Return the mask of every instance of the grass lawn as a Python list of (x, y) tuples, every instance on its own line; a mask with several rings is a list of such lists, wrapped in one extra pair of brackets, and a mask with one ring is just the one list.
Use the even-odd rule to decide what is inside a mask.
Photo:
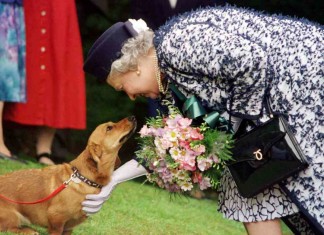
[[(117, 235), (121, 234), (130, 235), (166, 235), (170, 234), (185, 235), (197, 234), (206, 235), (235, 235), (246, 234), (245, 230), (242, 224), (224, 219), (221, 214), (217, 212), (217, 206), (216, 201), (208, 199), (196, 199), (188, 197), (170, 197), (169, 193), (165, 191), (137, 181), (129, 181), (121, 184), (115, 189), (111, 197), (105, 204), (99, 213), (92, 216), (84, 223), (75, 228), (73, 235)], [(36, 163), (31, 163), (27, 165), (23, 165), (7, 161), (0, 160), (0, 175), (15, 170), (27, 168), (36, 168), (43, 167)], [(292, 234), (287, 227), (283, 225), (284, 235)], [(44, 228), (34, 227), (43, 235), (47, 234)], [(10, 233), (0, 233), (1, 234), (12, 234)]]

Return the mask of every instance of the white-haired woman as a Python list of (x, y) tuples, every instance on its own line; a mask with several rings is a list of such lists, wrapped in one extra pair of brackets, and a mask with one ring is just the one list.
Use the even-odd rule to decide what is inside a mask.
[[(219, 209), (226, 218), (243, 222), (249, 234), (281, 234), (279, 219), (284, 219), (294, 232), (307, 234), (324, 233), (324, 209), (323, 190), (324, 186), (323, 127), (323, 72), (324, 36), (323, 27), (309, 21), (274, 15), (269, 15), (234, 7), (228, 6), (202, 9), (173, 18), (153, 34), (142, 21), (130, 21), (115, 24), (98, 39), (90, 51), (84, 67), (85, 70), (100, 79), (107, 79), (108, 83), (118, 91), (124, 91), (133, 101), (138, 95), (160, 100), (161, 96), (172, 99), (168, 85), (170, 82), (187, 97), (195, 95), (204, 107), (230, 114), (234, 117), (254, 120), (262, 118), (265, 96), (269, 97), (273, 112), (285, 114), (299, 144), (305, 153), (309, 167), (294, 177), (290, 177), (282, 188), (276, 185), (251, 198), (243, 198), (238, 192), (233, 180), (228, 172), (224, 173), (219, 198)], [(111, 182), (97, 195), (89, 195), (84, 203), (84, 211), (89, 214), (97, 212), (108, 198), (113, 188), (119, 183), (145, 174), (146, 170), (133, 159), (115, 171)]]

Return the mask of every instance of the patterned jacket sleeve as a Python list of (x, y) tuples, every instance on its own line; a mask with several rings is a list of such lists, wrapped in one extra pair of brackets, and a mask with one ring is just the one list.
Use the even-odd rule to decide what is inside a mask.
[[(232, 32), (228, 32), (225, 27), (221, 28), (209, 22), (186, 22), (186, 19), (174, 24), (168, 29), (164, 27), (164, 33), (157, 34), (155, 41), (162, 69), (177, 83), (184, 93), (197, 95), (203, 99), (205, 98), (207, 103), (218, 107), (220, 102), (224, 101), (225, 109), (230, 110), (230, 104), (232, 100), (232, 113), (238, 116), (253, 117), (259, 115), (262, 109), (262, 102), (266, 87), (267, 54), (261, 46), (250, 40)], [(219, 97), (212, 96), (212, 89), (219, 89)]]

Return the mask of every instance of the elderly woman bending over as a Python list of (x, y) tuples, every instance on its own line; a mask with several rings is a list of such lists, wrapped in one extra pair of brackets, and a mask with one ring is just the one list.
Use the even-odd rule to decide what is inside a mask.
[[(275, 185), (251, 198), (245, 198), (240, 195), (230, 174), (225, 170), (219, 194), (219, 210), (228, 219), (243, 222), (249, 234), (281, 234), (279, 219), (283, 219), (295, 233), (324, 234), (324, 212), (323, 190), (324, 186), (323, 123), (323, 70), (324, 38), (323, 27), (309, 21), (274, 15), (269, 15), (235, 7), (227, 6), (202, 9), (173, 18), (154, 33), (145, 26), (145, 22), (132, 20), (117, 23), (107, 30), (93, 45), (84, 66), (84, 70), (100, 79), (105, 80), (118, 91), (124, 91), (132, 101), (139, 95), (159, 100), (163, 97), (173, 99), (167, 84), (171, 83), (187, 97), (195, 95), (206, 108), (223, 112), (224, 116), (229, 113), (234, 117), (255, 120), (262, 119), (265, 97), (269, 97), (273, 112), (285, 114), (299, 144), (305, 153), (309, 167), (297, 175), (286, 180), (282, 186)], [(86, 213), (91, 214), (97, 212), (118, 183), (146, 174), (146, 170), (135, 159), (126, 163), (114, 172), (113, 179), (98, 195), (88, 195), (83, 208)]]

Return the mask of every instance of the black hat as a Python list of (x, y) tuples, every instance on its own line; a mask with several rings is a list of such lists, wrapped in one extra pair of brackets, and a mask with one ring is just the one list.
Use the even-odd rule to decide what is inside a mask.
[(121, 56), (121, 49), (124, 42), (138, 34), (129, 20), (125, 22), (120, 22), (116, 23), (106, 30), (95, 42), (89, 51), (83, 67), (84, 71), (89, 73), (93, 75), (101, 81), (106, 80), (111, 68), (111, 64), (117, 59)]

